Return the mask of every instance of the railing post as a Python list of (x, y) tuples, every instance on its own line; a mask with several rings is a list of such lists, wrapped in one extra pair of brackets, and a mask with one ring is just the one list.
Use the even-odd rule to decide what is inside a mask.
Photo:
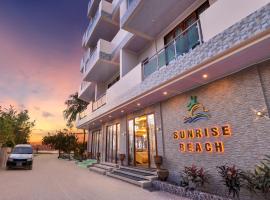
[(198, 19), (196, 26), (197, 24), (197, 27), (199, 35), (199, 41), (201, 45), (202, 43), (202, 34), (201, 30), (202, 32), (200, 22)]
[(173, 42), (174, 48), (174, 54), (175, 52), (174, 59), (178, 58), (177, 57), (177, 53), (176, 44), (176, 40), (175, 38)]

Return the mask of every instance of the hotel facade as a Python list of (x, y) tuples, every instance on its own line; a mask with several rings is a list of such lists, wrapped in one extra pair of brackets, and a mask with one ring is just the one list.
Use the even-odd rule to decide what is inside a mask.
[[(78, 116), (77, 127), (89, 131), (88, 150), (92, 158), (97, 158), (98, 152), (102, 163), (111, 163), (120, 164), (120, 154), (125, 154), (124, 165), (147, 170), (155, 168), (154, 156), (158, 155), (163, 157), (162, 167), (169, 170), (169, 180), (179, 182), (179, 172), (186, 166), (195, 165), (207, 169), (211, 175), (211, 183), (208, 187), (214, 194), (224, 190), (215, 166), (225, 164), (234, 165), (245, 170), (252, 169), (270, 150), (270, 44), (270, 0), (112, 0), (90, 0), (87, 13), (90, 22), (81, 42), (86, 52), (81, 61), (82, 84), (79, 89), (79, 98), (89, 103), (87, 110)], [(122, 177), (121, 173), (117, 173), (113, 177)]]

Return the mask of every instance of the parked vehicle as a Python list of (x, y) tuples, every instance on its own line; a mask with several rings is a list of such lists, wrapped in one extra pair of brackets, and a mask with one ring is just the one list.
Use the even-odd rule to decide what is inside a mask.
[(7, 161), (6, 166), (7, 169), (16, 168), (23, 168), (27, 169), (32, 170), (33, 160), (33, 149), (31, 145), (25, 144), (18, 144), (20, 145), (16, 145), (9, 156)]

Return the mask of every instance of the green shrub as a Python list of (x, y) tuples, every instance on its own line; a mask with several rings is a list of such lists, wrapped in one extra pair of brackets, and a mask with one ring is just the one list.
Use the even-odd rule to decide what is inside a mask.
[(205, 183), (207, 183), (209, 178), (207, 173), (206, 172), (203, 168), (198, 168), (197, 166), (193, 165), (190, 167), (185, 167), (184, 170), (181, 174), (181, 178), (180, 185), (188, 190), (195, 190), (199, 188), (199, 187), (203, 187)]
[(261, 193), (267, 200), (267, 198), (270, 193), (270, 156), (268, 155), (266, 155), (264, 159), (259, 163), (261, 164), (256, 165), (254, 170), (252, 173), (251, 171), (245, 172), (246, 187), (252, 192), (256, 194)]
[(240, 190), (243, 184), (243, 174), (242, 170), (238, 169), (237, 170), (235, 166), (221, 165), (223, 166), (217, 166), (218, 172), (222, 178), (222, 181), (228, 190), (229, 197), (231, 195), (234, 197), (239, 197)]

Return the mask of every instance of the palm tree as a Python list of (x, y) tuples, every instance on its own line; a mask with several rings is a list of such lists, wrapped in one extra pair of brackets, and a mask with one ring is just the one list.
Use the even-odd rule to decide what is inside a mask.
[[(77, 115), (82, 112), (86, 110), (89, 103), (86, 102), (78, 98), (78, 92), (75, 93), (70, 95), (68, 99), (65, 101), (65, 105), (68, 107), (63, 111), (64, 117), (67, 121), (67, 126), (71, 128), (76, 120)], [(83, 142), (85, 145), (85, 135), (86, 133), (84, 128), (84, 137)]]

